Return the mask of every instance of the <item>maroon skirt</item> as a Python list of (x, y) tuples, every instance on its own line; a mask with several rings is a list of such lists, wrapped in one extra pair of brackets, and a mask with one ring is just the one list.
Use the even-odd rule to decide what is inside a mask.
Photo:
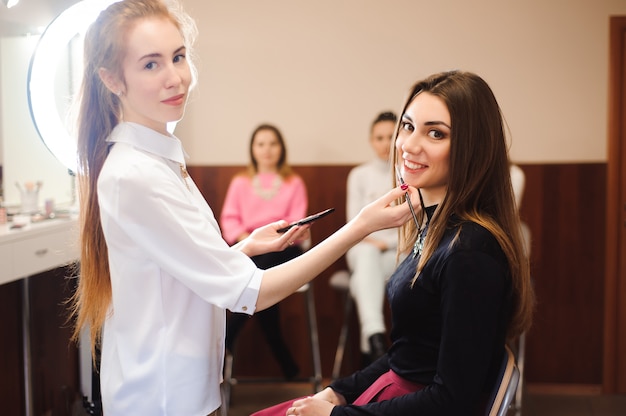
[[(399, 376), (391, 370), (378, 378), (373, 384), (358, 397), (352, 404), (357, 406), (386, 400), (397, 397), (420, 390), (425, 387), (423, 385), (411, 382), (404, 379)], [(292, 406), (293, 402), (308, 396), (304, 396), (299, 398), (293, 399), (253, 413), (251, 416), (285, 416), (288, 409)]]

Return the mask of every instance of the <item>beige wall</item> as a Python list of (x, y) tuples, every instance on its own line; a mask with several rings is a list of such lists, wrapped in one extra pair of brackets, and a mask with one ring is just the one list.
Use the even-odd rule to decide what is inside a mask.
[(196, 19), (200, 34), (197, 44), (199, 85), (176, 132), (184, 142), (192, 164), (226, 165), (246, 163), (249, 134), (259, 122), (274, 122), (284, 131), (292, 164), (331, 164), (358, 163), (372, 156), (366, 141), (370, 121), (381, 109), (399, 110), (411, 83), (434, 72), (457, 68), (476, 72), (488, 80), (498, 98), (512, 133), (512, 159), (524, 163), (606, 162), (607, 155), (608, 24), (610, 15), (626, 15), (626, 0), (476, 0), (469, 2), (458, 0), (318, 0), (314, 1), (272, 0), (234, 0), (224, 1), (182, 0), (185, 7)]

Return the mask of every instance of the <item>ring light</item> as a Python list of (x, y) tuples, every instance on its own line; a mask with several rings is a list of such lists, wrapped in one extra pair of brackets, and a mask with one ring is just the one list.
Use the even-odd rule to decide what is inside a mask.
[[(54, 93), (56, 69), (59, 64), (60, 57), (66, 56), (71, 41), (78, 38), (81, 42), (88, 27), (98, 17), (99, 13), (109, 5), (120, 0), (83, 0), (69, 7), (50, 23), (39, 40), (32, 57), (29, 69), (27, 88), (30, 112), (36, 129), (43, 142), (55, 157), (72, 172), (76, 173), (77, 163), (77, 145), (59, 112), (56, 97)], [(79, 71), (72, 81), (78, 85), (83, 71)], [(82, 46), (79, 51), (82, 55)], [(78, 62), (82, 62), (82, 58)]]

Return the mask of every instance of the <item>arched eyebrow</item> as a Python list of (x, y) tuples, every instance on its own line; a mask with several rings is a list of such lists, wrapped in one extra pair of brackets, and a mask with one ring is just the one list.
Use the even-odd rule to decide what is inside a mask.
[[(435, 120), (433, 121), (428, 121), (423, 124), (426, 126), (435, 126), (442, 125), (446, 127), (451, 130), (451, 127), (446, 123), (442, 121)], [(411, 117), (405, 114), (401, 118), (404, 119), (411, 122), (411, 123), (415, 124)]]
[[(153, 58), (158, 58), (164, 56), (160, 53), (155, 53), (157, 52), (153, 53), (147, 54), (139, 58), (138, 61), (141, 61), (148, 58), (148, 59)], [(180, 53), (185, 51), (186, 47), (183, 45), (178, 48), (173, 52), (172, 56), (175, 56)]]
[(451, 130), (451, 127), (446, 123), (442, 121), (430, 121), (423, 124), (426, 126), (431, 126), (442, 125), (446, 127)]

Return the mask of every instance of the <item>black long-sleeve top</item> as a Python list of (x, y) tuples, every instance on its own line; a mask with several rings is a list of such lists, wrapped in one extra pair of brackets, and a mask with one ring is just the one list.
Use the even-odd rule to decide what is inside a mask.
[[(494, 236), (482, 226), (472, 222), (462, 222), (453, 216), (442, 240), (412, 287), (411, 282), (415, 274), (418, 259), (411, 254), (399, 265), (387, 284), (387, 293), (392, 313), (391, 346), (387, 354), (366, 368), (346, 378), (333, 382), (330, 388), (343, 395), (350, 404), (381, 375), (391, 369), (403, 378), (427, 386), (422, 390), (385, 401), (359, 406), (336, 406), (330, 416), (373, 415), (416, 416), (429, 415), (477, 415), (483, 411), (486, 399), (495, 384), (504, 348), (507, 327), (510, 321), (512, 305), (510, 272), (507, 260)], [(426, 209), (431, 216), (434, 206)]]

